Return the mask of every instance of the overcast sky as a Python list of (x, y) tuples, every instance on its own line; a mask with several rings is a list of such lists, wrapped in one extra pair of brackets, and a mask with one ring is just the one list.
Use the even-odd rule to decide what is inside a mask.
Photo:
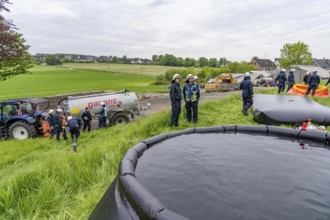
[(272, 59), (280, 55), (280, 50), (285, 43), (293, 43), (301, 40), (309, 45), (314, 57), (321, 58), (326, 57), (330, 58), (330, 9), (329, 0), (316, 0), (312, 1), (300, 0), (211, 0), (193, 1), (187, 0), (57, 0), (10, 0), (13, 4), (9, 6), (11, 13), (4, 16), (12, 19), (31, 47), (30, 53), (69, 53), (97, 55), (112, 55), (133, 57), (150, 58), (154, 54), (162, 54), (169, 53), (177, 56), (197, 58), (201, 56), (218, 58), (223, 57), (236, 61), (249, 60), (254, 56)]

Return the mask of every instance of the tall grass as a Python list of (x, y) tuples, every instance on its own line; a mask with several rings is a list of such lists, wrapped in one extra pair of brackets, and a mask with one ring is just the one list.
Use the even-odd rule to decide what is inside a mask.
[[(180, 126), (176, 128), (169, 127), (170, 111), (165, 111), (143, 120), (139, 120), (134, 123), (123, 126), (112, 127), (106, 130), (100, 130), (89, 133), (84, 133), (79, 140), (78, 151), (77, 155), (72, 153), (71, 142), (42, 139), (31, 139), (23, 141), (12, 140), (0, 143), (1, 160), (0, 165), (0, 219), (86, 219), (90, 214), (118, 172), (119, 161), (129, 148), (143, 139), (162, 133), (192, 127), (192, 124), (185, 122), (183, 113), (180, 119)], [(255, 124), (251, 115), (246, 117), (241, 114), (241, 102), (239, 94), (216, 101), (201, 103), (198, 126), (205, 126), (227, 124)]]
[[(170, 111), (164, 111), (157, 114), (124, 126), (120, 126), (84, 133), (78, 141), (78, 154), (72, 154), (71, 141), (66, 142), (39, 138), (22, 141), (11, 140), (0, 143), (1, 158), (0, 163), (0, 219), (87, 219), (117, 174), (120, 160), (127, 150), (141, 140), (158, 134), (192, 127), (193, 124), (185, 122), (183, 113), (181, 114), (179, 127), (169, 127)], [(198, 126), (209, 126), (229, 124), (258, 124), (253, 121), (252, 114), (245, 116), (241, 113), (242, 104), (240, 95), (232, 95), (216, 101), (208, 101), (200, 105)], [(330, 99), (321, 99), (330, 106)]]

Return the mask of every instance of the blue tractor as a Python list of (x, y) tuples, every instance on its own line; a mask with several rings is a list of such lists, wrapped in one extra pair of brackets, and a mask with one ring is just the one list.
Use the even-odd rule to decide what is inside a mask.
[(43, 112), (49, 107), (49, 100), (45, 99), (27, 98), (25, 99), (21, 99), (4, 101), (0, 101), (0, 139), (14, 138), (15, 139), (25, 139), (31, 137), (35, 137), (42, 133), (41, 120), (48, 115)]

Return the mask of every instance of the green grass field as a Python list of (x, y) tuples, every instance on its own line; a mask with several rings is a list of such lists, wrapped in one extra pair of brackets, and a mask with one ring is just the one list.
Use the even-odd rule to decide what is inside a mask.
[[(71, 141), (67, 142), (40, 138), (21, 141), (13, 140), (0, 142), (0, 219), (87, 219), (117, 174), (120, 160), (127, 150), (141, 140), (159, 134), (188, 128), (193, 125), (184, 121), (184, 109), (180, 119), (180, 125), (177, 129), (169, 127), (170, 111), (165, 111), (124, 126), (112, 127), (106, 130), (100, 130), (84, 133), (78, 141), (78, 154), (72, 154)], [(241, 95), (232, 95), (219, 100), (205, 102), (200, 105), (199, 112), (199, 122), (197, 126), (210, 126), (231, 124), (250, 125), (255, 125), (251, 114), (246, 117), (241, 112)], [(314, 99), (330, 107), (330, 98)], [(272, 93), (276, 91), (271, 89), (262, 91), (262, 93)]]
[[(120, 127), (112, 127), (106, 130), (94, 131), (89, 134), (84, 133), (79, 141), (78, 152), (75, 156), (71, 148), (71, 141), (58, 143), (54, 140), (40, 138), (21, 141), (12, 140), (1, 142), (0, 147), (1, 156), (0, 165), (0, 219), (87, 219), (118, 172), (118, 167), (120, 160), (128, 148), (132, 146), (141, 140), (162, 133), (187, 128), (193, 125), (186, 123), (181, 113), (180, 128), (169, 128), (170, 111), (166, 111), (128, 125)], [(216, 101), (206, 102), (200, 105), (200, 121), (198, 126), (204, 126), (228, 124), (256, 124), (253, 120), (251, 115), (246, 117), (240, 113), (241, 103), (239, 94)]]
[(41, 97), (53, 95), (94, 91), (120, 91), (124, 89), (128, 89), (135, 92), (144, 92), (153, 91), (162, 92), (167, 91), (164, 86), (159, 86), (149, 85), (155, 80), (155, 76), (140, 75), (136, 74), (114, 73), (92, 70), (80, 70), (58, 67), (36, 66), (31, 69), (32, 74), (20, 75), (4, 81), (0, 81), (0, 100), (3, 100), (11, 98), (34, 97)]
[(77, 69), (85, 69), (102, 71), (111, 72), (121, 73), (138, 74), (157, 76), (158, 75), (165, 74), (166, 71), (170, 69), (176, 69), (185, 68), (183, 67), (171, 67), (167, 66), (151, 65), (144, 65), (128, 64), (124, 64), (102, 63), (64, 63), (63, 66), (66, 67)]

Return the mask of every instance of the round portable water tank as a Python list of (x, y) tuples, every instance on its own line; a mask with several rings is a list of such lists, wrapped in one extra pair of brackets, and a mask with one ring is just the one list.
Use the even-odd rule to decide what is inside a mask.
[(303, 220), (322, 219), (330, 219), (330, 190), (328, 190), (330, 181), (330, 154), (328, 146), (328, 133), (324, 132), (307, 131), (269, 126), (243, 126), (232, 125), (216, 127), (194, 128), (172, 133), (162, 134), (142, 141), (127, 151), (121, 162), (119, 175), (105, 194), (89, 219), (167, 219), (171, 220), (182, 219), (297, 219)]

